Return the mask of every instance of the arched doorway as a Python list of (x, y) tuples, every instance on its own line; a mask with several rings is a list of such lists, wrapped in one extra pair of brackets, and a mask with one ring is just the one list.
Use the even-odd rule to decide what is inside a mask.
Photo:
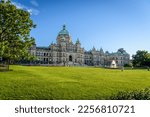
[(69, 59), (69, 61), (73, 62), (72, 61), (72, 56), (70, 54)]

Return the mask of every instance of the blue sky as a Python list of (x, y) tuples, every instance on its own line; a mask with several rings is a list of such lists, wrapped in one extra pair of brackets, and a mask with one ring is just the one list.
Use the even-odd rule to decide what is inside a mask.
[(36, 40), (36, 44), (39, 46), (49, 46), (52, 42), (56, 42), (56, 38), (58, 33), (62, 28), (62, 24), (66, 24), (68, 30), (74, 43), (78, 37), (82, 45), (87, 51), (93, 48), (93, 45), (97, 49), (103, 48), (105, 52), (107, 50), (111, 52), (115, 52), (119, 48), (124, 48), (128, 53), (133, 54), (138, 50), (150, 50), (150, 0), (12, 0), (13, 4), (17, 5), (18, 8), (22, 8), (27, 10), (31, 13), (31, 17), (34, 22), (37, 26), (37, 28), (32, 30), (31, 34)]

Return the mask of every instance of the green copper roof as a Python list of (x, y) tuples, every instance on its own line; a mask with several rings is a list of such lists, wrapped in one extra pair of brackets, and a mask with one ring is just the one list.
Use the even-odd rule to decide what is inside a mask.
[(79, 38), (78, 40), (77, 38), (76, 44), (80, 44)]
[(63, 25), (63, 29), (60, 31), (58, 35), (69, 35), (69, 33), (66, 29), (66, 27), (67, 26)]

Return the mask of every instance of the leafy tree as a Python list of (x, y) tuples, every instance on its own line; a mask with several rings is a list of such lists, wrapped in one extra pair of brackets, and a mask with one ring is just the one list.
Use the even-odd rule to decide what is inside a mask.
[(137, 54), (132, 56), (133, 58), (133, 65), (136, 66), (150, 66), (150, 53), (148, 53), (148, 51), (143, 50), (139, 50), (135, 53)]
[(30, 32), (32, 28), (35, 28), (35, 26), (30, 18), (30, 13), (22, 9), (18, 9), (15, 5), (11, 4), (11, 1), (9, 0), (1, 0), (0, 3), (0, 57), (2, 57), (9, 66), (9, 63), (17, 60), (24, 59), (28, 59), (32, 58), (28, 51), (28, 49), (35, 43), (33, 37), (30, 37)]

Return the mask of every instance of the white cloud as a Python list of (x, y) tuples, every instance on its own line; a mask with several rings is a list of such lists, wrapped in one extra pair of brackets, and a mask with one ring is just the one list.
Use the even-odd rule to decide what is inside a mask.
[(38, 15), (39, 14), (39, 10), (35, 9), (28, 9), (27, 11), (32, 15)]
[(27, 7), (19, 3), (13, 2), (11, 3), (14, 5), (19, 9), (25, 9), (26, 11)]
[(37, 1), (35, 0), (31, 0), (30, 2), (33, 6), (38, 7), (39, 5)]
[(32, 11), (33, 13), (32, 9), (29, 9), (27, 10), (32, 16)]
[(30, 8), (24, 5), (17, 2), (12, 2), (13, 6), (14, 5), (19, 9), (23, 9), (27, 11), (32, 15), (37, 15), (41, 12), (39, 10), (32, 8)]

